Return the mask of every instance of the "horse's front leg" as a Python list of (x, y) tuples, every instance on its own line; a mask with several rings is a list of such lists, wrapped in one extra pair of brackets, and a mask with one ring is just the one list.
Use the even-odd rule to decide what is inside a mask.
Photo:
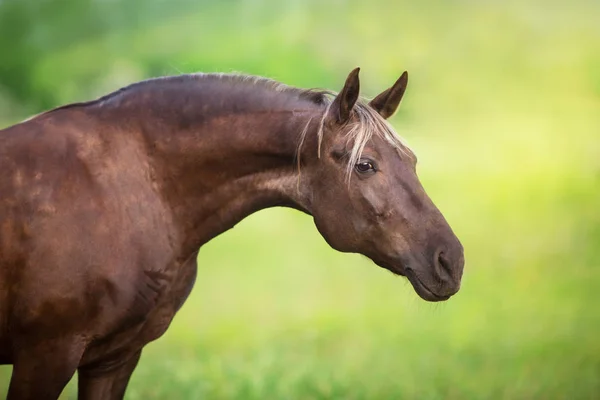
[(84, 350), (84, 343), (74, 338), (55, 340), (46, 340), (35, 343), (19, 343), (15, 356), (13, 370), (8, 393), (7, 400), (57, 400), (64, 388), (75, 372)]
[[(118, 400), (123, 399), (127, 385), (140, 357), (142, 347), (162, 336), (169, 326), (176, 312), (188, 296), (194, 283), (196, 272), (196, 253), (179, 266), (180, 269), (166, 294), (159, 299), (158, 295), (167, 289), (162, 288), (159, 280), (160, 274), (148, 272), (141, 274), (144, 278), (136, 287), (140, 294), (135, 297), (146, 301), (138, 304), (136, 317), (144, 316), (142, 325), (125, 334), (130, 338), (122, 341), (129, 341), (133, 344), (117, 357), (111, 357), (107, 360), (79, 367), (78, 400)], [(158, 303), (146, 314), (148, 298)], [(120, 342), (119, 339), (112, 338), (108, 343)]]
[(131, 354), (123, 355), (113, 361), (109, 364), (102, 364), (91, 367), (83, 367), (78, 369), (78, 400), (120, 400), (124, 398), (124, 395), (131, 376), (139, 360), (141, 354), (141, 350)]

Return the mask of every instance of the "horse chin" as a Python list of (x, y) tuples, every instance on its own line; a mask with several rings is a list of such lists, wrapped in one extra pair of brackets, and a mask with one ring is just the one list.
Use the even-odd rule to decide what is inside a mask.
[(448, 295), (439, 295), (430, 290), (418, 277), (414, 270), (403, 265), (403, 263), (391, 263), (377, 259), (373, 259), (376, 265), (388, 270), (397, 275), (407, 277), (407, 278), (413, 287), (416, 293), (424, 300), (431, 302), (438, 302), (447, 300), (452, 296)]
[(411, 269), (406, 269), (406, 276), (412, 285), (416, 293), (423, 299), (430, 302), (436, 302), (445, 301), (449, 299), (452, 295), (439, 295), (430, 290), (419, 278), (415, 272)]

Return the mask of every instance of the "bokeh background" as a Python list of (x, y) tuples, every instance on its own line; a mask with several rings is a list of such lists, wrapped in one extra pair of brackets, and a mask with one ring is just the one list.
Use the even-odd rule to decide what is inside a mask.
[[(361, 65), (363, 94), (371, 98), (393, 83), (404, 69), (410, 72), (409, 87), (400, 111), (391, 122), (418, 154), (420, 179), (465, 246), (466, 266), (462, 290), (446, 304), (429, 304), (419, 299), (408, 282), (379, 268), (361, 256), (338, 253), (328, 247), (306, 215), (280, 208), (258, 212), (201, 249), (199, 273), (195, 289), (165, 336), (147, 347), (126, 396), (132, 399), (600, 399), (600, 11), (600, 1), (431, 0), (411, 1), (387, 0), (351, 1), (295, 0), (191, 1), (141, 0), (0, 0), (0, 128), (64, 103), (90, 99), (147, 77), (192, 72), (242, 72), (270, 77), (295, 86), (340, 89), (348, 71)], [(6, 393), (11, 368), (0, 366), (0, 398)], [(75, 399), (76, 384), (72, 381), (62, 398)]]

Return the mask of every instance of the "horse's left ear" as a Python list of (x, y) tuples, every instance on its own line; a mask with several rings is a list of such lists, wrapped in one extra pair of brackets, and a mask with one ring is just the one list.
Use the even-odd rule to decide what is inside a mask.
[(408, 73), (405, 71), (391, 88), (387, 89), (372, 100), (369, 104), (375, 110), (385, 119), (387, 119), (393, 115), (396, 111), (407, 87)]
[(338, 123), (345, 123), (349, 118), (352, 110), (358, 98), (360, 89), (359, 78), (359, 74), (360, 68), (356, 68), (351, 71), (347, 78), (344, 86), (341, 92), (336, 97), (332, 103), (329, 111)]

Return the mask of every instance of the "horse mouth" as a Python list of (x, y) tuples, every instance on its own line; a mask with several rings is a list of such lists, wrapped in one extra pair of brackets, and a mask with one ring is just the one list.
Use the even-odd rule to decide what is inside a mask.
[(394, 263), (394, 264), (389, 263), (382, 260), (378, 260), (374, 262), (381, 267), (388, 270), (397, 275), (403, 276), (407, 277), (409, 281), (412, 285), (416, 293), (424, 300), (432, 302), (438, 302), (448, 300), (452, 295), (438, 295), (431, 290), (419, 279), (414, 270), (401, 264)]
[(408, 268), (405, 271), (405, 275), (411, 283), (414, 289), (419, 296), (423, 299), (427, 301), (434, 302), (444, 301), (449, 299), (452, 295), (439, 295), (430, 290), (418, 277), (412, 269)]

